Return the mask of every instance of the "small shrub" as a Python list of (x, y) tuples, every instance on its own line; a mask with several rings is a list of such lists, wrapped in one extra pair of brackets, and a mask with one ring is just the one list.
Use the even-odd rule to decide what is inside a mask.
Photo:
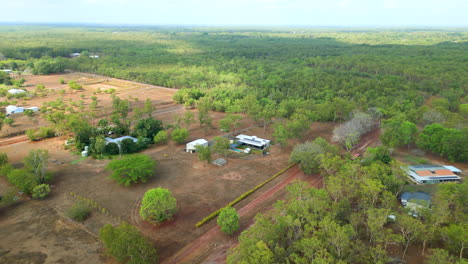
[(121, 141), (121, 145), (122, 153), (127, 154), (133, 153), (138, 151), (138, 148), (137, 143), (134, 142), (133, 139), (127, 138)]
[(37, 129), (29, 129), (26, 131), (26, 135), (30, 141), (35, 141), (46, 138), (50, 138), (55, 136), (55, 131), (53, 128), (49, 127), (41, 127)]
[(17, 191), (13, 188), (11, 189), (9, 189), (0, 200), (0, 205), (7, 206), (12, 204), (19, 200), (19, 199), (16, 195)]
[(115, 143), (111, 142), (111, 143), (106, 144), (104, 149), (104, 153), (111, 155), (115, 155), (119, 154), (119, 146)]
[(8, 157), (6, 153), (0, 153), (0, 167), (5, 165), (8, 164)]
[(0, 166), (0, 176), (5, 177), (14, 169), (12, 165), (10, 164), (6, 164), (2, 166)]
[(151, 140), (148, 138), (142, 137), (138, 137), (138, 141), (136, 143), (137, 151), (138, 151), (148, 148), (148, 147), (151, 143)]
[(154, 137), (154, 139), (153, 139), (155, 144), (164, 143), (166, 143), (168, 139), (168, 135), (166, 131), (162, 130), (158, 132)]
[(79, 202), (81, 201), (77, 202), (68, 210), (67, 215), (67, 216), (73, 220), (78, 221), (83, 221), (87, 219), (90, 215), (91, 213), (91, 209), (83, 202)]
[(35, 199), (43, 199), (48, 196), (51, 190), (49, 185), (47, 184), (41, 184), (35, 187), (34, 188), (32, 192), (32, 198)]

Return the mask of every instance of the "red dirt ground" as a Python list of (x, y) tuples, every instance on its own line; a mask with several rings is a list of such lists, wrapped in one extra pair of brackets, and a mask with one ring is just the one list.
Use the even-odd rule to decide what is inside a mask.
[[(0, 141), (0, 151), (7, 153), (11, 162), (16, 166), (21, 166), (21, 161), (31, 149), (47, 149), (52, 157), (49, 167), (55, 176), (50, 197), (43, 201), (34, 202), (36, 208), (50, 208), (31, 212), (31, 202), (26, 202), (8, 210), (8, 214), (0, 215), (0, 230), (13, 230), (3, 240), (1, 245), (8, 253), (0, 252), (0, 262), (15, 263), (10, 260), (22, 253), (33, 264), (36, 257), (46, 258), (45, 263), (55, 263), (69, 250), (66, 243), (58, 243), (53, 250), (46, 250), (43, 246), (60, 239), (76, 239), (73, 232), (67, 233), (62, 238), (60, 232), (51, 232), (49, 236), (40, 236), (41, 229), (31, 230), (19, 239), (14, 238), (15, 223), (9, 220), (11, 212), (18, 219), (30, 219), (34, 221), (50, 215), (56, 215), (56, 221), (73, 224), (63, 216), (76, 199), (69, 194), (72, 192), (91, 200), (106, 209), (109, 213), (103, 213), (94, 209), (91, 217), (78, 227), (90, 234), (89, 241), (96, 241), (97, 231), (105, 224), (110, 223), (115, 224), (122, 220), (132, 222), (142, 230), (144, 235), (152, 239), (162, 261), (167, 260), (193, 241), (215, 227), (216, 223), (213, 221), (199, 228), (194, 227), (195, 223), (214, 211), (224, 206), (241, 194), (262, 182), (278, 171), (286, 167), (289, 154), (295, 141), (291, 141), (288, 147), (282, 148), (276, 145), (271, 148), (270, 156), (252, 155), (244, 157), (228, 157), (228, 164), (220, 167), (198, 161), (197, 155), (183, 152), (184, 146), (175, 144), (171, 142), (167, 145), (153, 146), (143, 152), (158, 161), (156, 176), (145, 183), (129, 187), (119, 186), (108, 177), (110, 173), (105, 168), (109, 160), (101, 160), (87, 159), (75, 164), (71, 164), (80, 157), (63, 148), (65, 137), (49, 139), (37, 142), (21, 141), (25, 138), (21, 136)], [(36, 85), (42, 83), (48, 88), (54, 90), (66, 88), (57, 83), (62, 76), (66, 81), (74, 79), (85, 86), (84, 92), (64, 93), (64, 101), (81, 99), (80, 94), (85, 94), (84, 102), (88, 102), (98, 86), (104, 88), (115, 88), (119, 97), (141, 98), (133, 105), (140, 104), (148, 97), (159, 107), (154, 116), (166, 123), (172, 123), (175, 115), (186, 111), (182, 106), (172, 104), (171, 99), (176, 90), (134, 83), (90, 74), (73, 73), (63, 75), (29, 77), (26, 84), (32, 89)], [(173, 220), (157, 227), (141, 221), (136, 214), (140, 200), (145, 191), (157, 187), (164, 187), (172, 191), (178, 202), (178, 212)], [(284, 186), (280, 184), (277, 191), (269, 191), (286, 177), (287, 182), (293, 181), (284, 174), (235, 206), (243, 209), (241, 224), (244, 228), (251, 224), (255, 213), (270, 209), (272, 204), (284, 194)], [(334, 124), (329, 123), (313, 123), (310, 130), (303, 137), (301, 141), (312, 140), (319, 136), (330, 140)], [(206, 132), (194, 123), (189, 127), (190, 135), (188, 141), (200, 138), (210, 139), (223, 134), (216, 128), (210, 129)], [(250, 128), (244, 133), (270, 138), (273, 131), (269, 127), (264, 134), (263, 128), (254, 126), (252, 120), (244, 119), (240, 128)], [(19, 115), (14, 117), (19, 130), (44, 125), (41, 120), (37, 123)], [(41, 105), (43, 101), (55, 100), (59, 94), (52, 94), (44, 97), (21, 101), (17, 105)], [(109, 94), (100, 93), (96, 95), (104, 113), (110, 102)], [(224, 113), (212, 112), (215, 128), (219, 120), (224, 117)], [(74, 246), (77, 255), (86, 256), (92, 253)], [(22, 243), (30, 244), (31, 252), (26, 248), (20, 253), (13, 250), (21, 247)], [(85, 258), (79, 259), (69, 258), (68, 263), (88, 263)], [(0, 190), (9, 185), (4, 181), (0, 181)], [(225, 240), (226, 236), (222, 235), (211, 242), (216, 244), (218, 239)], [(97, 256), (97, 249), (93, 249), (92, 257)], [(104, 263), (110, 260), (100, 258)], [(261, 198), (265, 190), (270, 190)], [(299, 176), (306, 179), (311, 176)]]

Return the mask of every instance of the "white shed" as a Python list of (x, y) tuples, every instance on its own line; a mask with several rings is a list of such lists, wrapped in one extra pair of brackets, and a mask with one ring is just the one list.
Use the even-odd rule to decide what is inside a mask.
[(24, 109), (25, 110), (33, 110), (31, 111), (35, 112), (39, 111), (39, 108), (37, 107), (29, 107)]
[(9, 105), (5, 108), (6, 110), (6, 114), (9, 115), (17, 113), (21, 113), (24, 112), (24, 108), (22, 107), (18, 107), (13, 105)]
[(196, 151), (195, 147), (198, 145), (204, 146), (208, 146), (208, 141), (204, 139), (197, 139), (197, 140), (190, 142), (186, 144), (186, 152), (188, 152), (192, 153)]
[(8, 93), (11, 94), (17, 94), (26, 93), (26, 91), (21, 89), (12, 89), (8, 90)]

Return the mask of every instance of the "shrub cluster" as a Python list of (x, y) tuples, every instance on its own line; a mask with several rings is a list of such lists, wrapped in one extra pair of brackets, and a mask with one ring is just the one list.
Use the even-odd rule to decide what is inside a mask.
[(91, 209), (84, 203), (80, 201), (77, 201), (67, 212), (67, 216), (72, 219), (76, 221), (83, 221), (87, 219), (91, 214)]
[(55, 136), (55, 131), (53, 128), (49, 127), (39, 127), (41, 128), (33, 129), (29, 129), (26, 131), (26, 135), (30, 141), (35, 141), (46, 138), (50, 138)]

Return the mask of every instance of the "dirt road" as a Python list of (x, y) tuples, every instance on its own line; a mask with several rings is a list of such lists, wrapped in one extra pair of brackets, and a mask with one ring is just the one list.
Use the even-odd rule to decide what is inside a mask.
[(381, 133), (381, 129), (379, 128), (362, 136), (360, 143), (354, 147), (351, 151), (352, 154), (358, 154), (362, 155), (368, 147), (370, 147), (375, 146), (379, 139)]
[[(237, 239), (233, 239), (228, 237), (221, 232), (218, 226), (214, 226), (205, 233), (205, 234), (201, 236), (182, 249), (171, 258), (162, 262), (163, 264), (176, 263), (199, 263), (211, 255), (218, 256), (218, 255), (226, 252), (226, 248), (230, 247), (236, 243)], [(286, 174), (287, 176), (280, 182), (266, 191), (243, 207), (238, 210), (239, 217), (243, 219), (247, 214), (258, 211), (258, 208), (267, 200), (283, 189), (289, 184), (303, 175), (303, 174), (298, 165), (296, 165), (290, 169)], [(248, 225), (242, 226), (240, 232), (248, 228), (253, 222), (253, 218)], [(213, 241), (222, 241), (227, 239), (227, 242), (216, 242), (213, 246)], [(223, 243), (222, 245), (218, 246), (217, 243)]]
[(28, 141), (28, 139), (26, 135), (19, 135), (21, 136), (12, 137), (8, 138), (0, 139), (0, 147), (6, 146), (22, 142), (27, 141)]

